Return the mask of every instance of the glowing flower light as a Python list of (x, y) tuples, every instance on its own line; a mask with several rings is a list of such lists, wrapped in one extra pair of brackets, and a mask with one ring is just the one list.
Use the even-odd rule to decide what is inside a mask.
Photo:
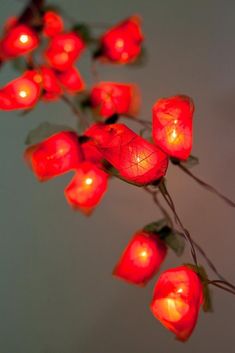
[(108, 162), (117, 169), (120, 175), (127, 180), (139, 184), (147, 184), (155, 181), (165, 175), (168, 164), (168, 159), (166, 155), (155, 146), (138, 135), (123, 124), (113, 124), (109, 125), (99, 124), (94, 124), (86, 133), (86, 135), (94, 139), (97, 147)]
[(75, 175), (71, 182), (65, 190), (65, 196), (68, 202), (72, 207), (81, 211), (86, 214), (90, 214), (94, 207), (97, 206), (104, 194), (107, 188), (108, 175), (94, 164), (89, 162), (82, 162), (78, 167)]
[(57, 78), (55, 73), (52, 69), (45, 66), (40, 67), (40, 73), (42, 77), (43, 98), (46, 101), (50, 101), (58, 99), (62, 93), (62, 89)]
[(41, 181), (45, 181), (54, 177), (58, 176), (71, 170), (75, 170), (78, 165), (82, 160), (82, 154), (80, 146), (78, 143), (77, 135), (74, 132), (65, 131), (54, 134), (47, 139), (38, 144), (32, 146), (26, 149), (25, 154), (25, 158), (27, 162), (28, 162), (37, 178)]
[(113, 274), (119, 278), (127, 281), (133, 284), (144, 286), (149, 282), (159, 269), (160, 265), (164, 261), (167, 251), (166, 245), (157, 235), (142, 231), (136, 233), (124, 251), (120, 259), (113, 272)]
[(20, 77), (10, 82), (0, 90), (0, 110), (5, 110), (30, 109), (36, 104), (40, 97), (41, 91), (41, 77), (36, 70), (30, 70), (32, 71), (27, 71)]
[(92, 107), (95, 111), (99, 115), (105, 118), (109, 117), (115, 114), (120, 114), (135, 117), (138, 113), (140, 105), (140, 94), (137, 85), (132, 84), (128, 84), (108, 82), (101, 82), (92, 88), (90, 98)]
[(2, 55), (6, 58), (12, 58), (29, 53), (37, 47), (39, 43), (39, 40), (37, 35), (29, 26), (21, 24), (14, 26), (8, 30), (5, 34), (4, 38), (2, 39), (0, 47)]
[(143, 39), (143, 35), (141, 29), (141, 21), (139, 16), (133, 16), (120, 23), (113, 27), (107, 32), (102, 36), (101, 40), (102, 50), (102, 57), (112, 62), (124, 64), (134, 61), (141, 53), (141, 46)]
[(75, 33), (71, 32), (67, 33), (63, 33), (55, 35), (51, 40), (47, 49), (45, 53), (45, 57), (49, 65), (55, 69), (62, 71), (69, 69), (79, 57), (83, 50), (85, 45), (82, 39)]
[(203, 290), (202, 285), (198, 276), (195, 272), (186, 266), (183, 266), (168, 270), (162, 273), (155, 287), (153, 298), (151, 305), (151, 310), (154, 316), (168, 329), (174, 333), (179, 340), (186, 341), (190, 336), (196, 324), (200, 307), (203, 301)]
[(45, 36), (52, 37), (62, 32), (64, 28), (64, 25), (62, 17), (57, 13), (53, 11), (46, 11), (46, 12), (43, 17), (43, 32)]
[(155, 104), (153, 108), (153, 138), (156, 144), (170, 156), (181, 160), (185, 160), (189, 157), (192, 147), (192, 123), (194, 108), (192, 100), (187, 96), (175, 96), (173, 97), (160, 99)]
[(70, 67), (70, 68), (58, 74), (57, 76), (60, 82), (63, 86), (65, 90), (69, 92), (71, 94), (80, 92), (84, 90), (85, 88), (85, 84), (77, 68), (73, 67)]

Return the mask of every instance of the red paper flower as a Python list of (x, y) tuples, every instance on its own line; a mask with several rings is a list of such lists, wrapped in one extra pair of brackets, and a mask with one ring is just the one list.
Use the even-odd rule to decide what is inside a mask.
[(144, 286), (149, 282), (159, 269), (166, 255), (167, 249), (165, 244), (157, 235), (143, 231), (139, 231), (141, 232), (136, 233), (124, 251), (120, 259), (113, 272), (114, 275), (133, 284)]
[(53, 11), (48, 11), (44, 14), (43, 19), (43, 32), (45, 36), (52, 37), (62, 32), (64, 28), (64, 25), (62, 17), (57, 13)]
[(192, 100), (186, 96), (175, 96), (173, 97), (160, 99), (155, 104), (153, 108), (153, 137), (156, 144), (166, 152), (169, 156), (184, 160), (189, 157), (192, 147), (192, 122), (194, 107)]
[(124, 64), (134, 61), (139, 55), (141, 51), (141, 46), (143, 39), (143, 35), (141, 29), (141, 21), (139, 16), (133, 16), (120, 23), (113, 27), (107, 32), (103, 35), (101, 39), (102, 53), (102, 57), (107, 59), (112, 62)]
[(151, 310), (154, 316), (168, 329), (174, 333), (179, 340), (186, 341), (191, 334), (196, 324), (200, 307), (203, 301), (203, 290), (202, 285), (198, 276), (193, 270), (185, 266), (183, 266), (166, 271), (162, 273), (155, 287), (154, 291), (153, 300), (151, 304)]
[(45, 53), (46, 60), (47, 60), (50, 66), (58, 70), (63, 71), (69, 69), (74, 63), (78, 58), (84, 49), (85, 45), (83, 41), (76, 33), (71, 32), (69, 33), (64, 33), (55, 35), (51, 40), (47, 49)]
[(85, 89), (85, 84), (77, 68), (73, 67), (71, 67), (67, 69), (68, 70), (62, 72), (57, 75), (60, 82), (63, 86), (65, 90), (69, 92), (70, 94), (77, 93)]
[(9, 29), (6, 33), (3, 39), (2, 39), (0, 47), (2, 55), (6, 58), (13, 58), (22, 55), (26, 54), (33, 50), (38, 46), (39, 42), (39, 40), (37, 34), (28, 26), (23, 24), (19, 24)]
[(49, 101), (55, 100), (59, 98), (62, 93), (62, 89), (57, 78), (55, 73), (52, 69), (45, 66), (40, 67), (40, 71), (42, 78), (43, 98), (44, 100)]
[(103, 166), (102, 165), (102, 163), (103, 157), (101, 153), (97, 148), (93, 140), (88, 140), (81, 145), (85, 160), (93, 163), (99, 167)]
[(109, 125), (99, 124), (94, 124), (86, 133), (86, 135), (92, 137), (103, 156), (110, 164), (116, 168), (121, 176), (128, 181), (138, 184), (148, 184), (164, 176), (167, 170), (168, 162), (167, 156), (161, 150), (138, 135), (123, 124), (113, 124)]
[(32, 146), (26, 149), (25, 154), (26, 161), (29, 163), (33, 171), (37, 178), (41, 181), (45, 181), (54, 177), (58, 176), (71, 170), (74, 170), (82, 160), (82, 154), (80, 146), (78, 143), (78, 139), (76, 134), (68, 131), (64, 131), (55, 134), (38, 144)]
[(12, 81), (5, 86), (0, 90), (0, 110), (9, 110), (26, 109), (30, 109), (36, 104), (40, 97), (41, 91), (42, 79), (40, 74), (34, 70), (30, 70), (32, 71), (27, 71), (20, 77)]
[(90, 98), (92, 106), (99, 115), (105, 118), (109, 117), (115, 114), (120, 114), (130, 116), (136, 116), (139, 110), (140, 102), (140, 96), (139, 91), (137, 85), (132, 84), (128, 84), (107, 82), (101, 82), (94, 86), (91, 92)]
[(80, 210), (86, 214), (90, 214), (94, 207), (97, 206), (104, 194), (107, 188), (107, 183), (108, 175), (94, 164), (88, 162), (84, 162), (79, 165), (76, 171), (76, 173), (70, 184), (69, 184), (65, 190), (65, 196), (69, 204), (74, 208)]

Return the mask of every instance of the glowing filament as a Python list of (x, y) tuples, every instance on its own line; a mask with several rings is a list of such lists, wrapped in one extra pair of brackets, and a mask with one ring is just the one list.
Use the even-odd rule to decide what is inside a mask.
[(118, 39), (116, 42), (116, 48), (118, 49), (122, 49), (124, 47), (124, 43), (123, 39)]
[(172, 322), (176, 322), (182, 319), (182, 317), (186, 314), (189, 309), (189, 305), (184, 301), (180, 298), (174, 299), (168, 297), (163, 299), (156, 300), (154, 307), (154, 309), (158, 312), (159, 316), (160, 317), (165, 320)]
[(152, 256), (153, 252), (148, 246), (147, 244), (133, 244), (133, 247), (131, 253), (131, 257), (133, 261), (136, 265), (143, 266), (148, 266), (149, 263)]
[(29, 40), (29, 36), (25, 34), (22, 34), (19, 38), (19, 40), (22, 44), (26, 44)]
[(27, 93), (25, 90), (21, 90), (20, 92), (19, 90), (19, 96), (22, 98), (26, 98), (28, 94)]
[(87, 185), (91, 185), (93, 183), (93, 179), (89, 177), (88, 176), (85, 180), (85, 184)]

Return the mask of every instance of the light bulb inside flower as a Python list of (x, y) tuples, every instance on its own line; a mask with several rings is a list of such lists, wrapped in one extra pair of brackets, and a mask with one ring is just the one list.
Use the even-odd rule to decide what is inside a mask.
[(29, 36), (27, 34), (23, 34), (19, 37), (19, 41), (23, 44), (26, 44), (29, 40)]
[(88, 176), (85, 180), (85, 184), (87, 185), (91, 185), (93, 183), (93, 179), (89, 177)]
[(26, 98), (28, 94), (27, 93), (25, 90), (21, 90), (20, 92), (19, 90), (19, 96), (22, 98)]
[(189, 305), (183, 300), (179, 298), (163, 298), (165, 299), (160, 299), (155, 302), (153, 310), (154, 310), (158, 311), (159, 317), (165, 320), (167, 320), (171, 322), (177, 322), (182, 319), (183, 316), (187, 313), (189, 309)]
[(143, 266), (148, 266), (149, 262), (150, 262), (151, 258), (153, 255), (153, 251), (146, 245), (141, 245), (135, 249), (133, 249), (133, 257), (134, 257), (133, 261), (137, 263), (138, 265)]
[(115, 45), (117, 49), (122, 49), (124, 47), (124, 43), (123, 39), (119, 39), (116, 41), (116, 45)]
[(113, 274), (119, 278), (134, 284), (142, 286), (146, 285), (157, 272), (166, 255), (167, 249), (165, 243), (157, 235), (142, 231), (136, 233), (127, 246), (114, 269)]
[(190, 155), (192, 147), (192, 122), (194, 110), (194, 106), (190, 97), (181, 95), (161, 99), (156, 102), (153, 108), (153, 138), (155, 143), (166, 153), (171, 157), (181, 160), (186, 160)]

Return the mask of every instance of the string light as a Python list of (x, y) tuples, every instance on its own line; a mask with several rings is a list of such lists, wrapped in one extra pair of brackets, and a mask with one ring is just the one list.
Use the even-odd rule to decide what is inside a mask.
[(200, 307), (203, 302), (203, 287), (197, 274), (192, 270), (186, 266), (182, 266), (174, 269), (167, 270), (161, 274), (154, 289), (153, 299), (150, 307), (153, 314), (164, 326), (175, 334), (178, 340), (185, 341), (190, 337), (196, 324)]
[(96, 124), (91, 127), (85, 134), (93, 138), (97, 147), (107, 161), (116, 168), (120, 175), (127, 180), (139, 184), (147, 184), (157, 180), (165, 175), (168, 164), (168, 160), (165, 154), (155, 146), (138, 135), (123, 124), (114, 124), (108, 125)]
[(94, 164), (87, 162), (83, 162), (77, 167), (75, 176), (65, 190), (65, 195), (66, 199), (71, 206), (75, 209), (79, 210), (88, 216), (99, 203), (107, 189), (107, 185), (108, 175)]
[(81, 54), (84, 49), (85, 45), (82, 39), (76, 33), (72, 32), (62, 33), (56, 35), (52, 37), (48, 47), (45, 53), (45, 57), (47, 61), (50, 66), (57, 70), (64, 71), (70, 69)]
[(113, 271), (113, 274), (117, 277), (130, 283), (142, 286), (146, 285), (153, 277), (159, 269), (166, 256), (167, 250), (166, 246), (159, 236), (144, 231), (140, 231), (135, 234), (127, 246), (118, 262)]
[(91, 104), (92, 107), (97, 114), (104, 118), (107, 118), (115, 114), (124, 115), (134, 117), (138, 114), (140, 107), (140, 93), (137, 86), (133, 84), (129, 84), (108, 82), (100, 82), (92, 88), (90, 96)]
[(10, 28), (5, 34), (1, 42), (0, 47), (2, 53), (5, 58), (14, 58), (28, 53), (37, 48), (39, 43), (39, 39), (36, 33), (29, 26), (23, 25), (17, 25)]
[[(201, 304), (205, 309), (208, 297), (207, 284), (212, 284), (235, 295), (235, 286), (223, 279), (210, 260), (184, 227), (176, 211), (174, 204), (165, 184), (164, 177), (167, 171), (169, 158), (196, 181), (225, 200), (229, 205), (234, 207), (234, 203), (209, 185), (193, 175), (180, 160), (187, 160), (190, 155), (192, 147), (192, 125), (194, 105), (190, 97), (179, 95), (158, 100), (153, 107), (153, 141), (144, 138), (144, 133), (149, 132), (151, 123), (141, 119), (133, 120), (143, 127), (139, 135), (123, 124), (112, 124), (122, 117), (135, 118), (140, 109), (140, 92), (135, 84), (111, 82), (97, 82), (90, 91), (85, 91), (85, 83), (75, 65), (86, 46), (91, 44), (92, 52), (92, 59), (99, 59), (102, 63), (128, 64), (138, 60), (142, 52), (143, 35), (139, 16), (132, 16), (110, 28), (98, 39), (94, 37), (89, 25), (79, 23), (74, 26), (72, 31), (66, 32), (64, 21), (58, 12), (44, 7), (43, 0), (34, 6), (30, 3), (20, 16), (11, 18), (4, 24), (3, 33), (0, 43), (0, 64), (18, 57), (24, 59), (12, 61), (17, 65), (22, 62), (27, 69), (23, 74), (0, 89), (0, 110), (32, 109), (40, 99), (51, 101), (61, 98), (78, 117), (83, 126), (86, 109), (90, 108), (92, 112), (85, 123), (90, 126), (84, 133), (73, 132), (61, 127), (50, 125), (46, 130), (44, 124), (30, 134), (26, 141), (33, 144), (25, 150), (25, 159), (39, 181), (46, 181), (70, 171), (74, 171), (74, 176), (64, 192), (68, 204), (74, 209), (89, 215), (101, 201), (107, 189), (109, 176), (115, 176), (133, 184), (140, 186), (151, 195), (168, 222), (159, 232), (146, 231), (147, 227), (136, 233), (128, 244), (115, 267), (113, 273), (117, 277), (134, 285), (145, 286), (158, 271), (167, 254), (166, 243), (179, 254), (181, 250), (176, 236), (182, 235), (189, 241), (195, 265), (182, 266), (163, 272), (156, 284), (150, 308), (154, 316), (181, 341), (186, 341), (192, 333), (196, 324)], [(220, 280), (209, 281), (205, 272), (197, 263), (197, 249)], [(160, 192), (173, 213), (176, 221), (183, 233), (177, 233), (173, 222), (167, 212), (158, 201), (158, 192)], [(32, 53), (38, 46), (47, 41), (46, 50), (36, 52)], [(93, 62), (91, 71), (96, 74)], [(156, 226), (166, 221), (152, 223)], [(92, 118), (94, 123), (90, 124)]]
[(25, 109), (29, 109), (33, 107), (40, 98), (41, 89), (41, 85), (38, 81), (38, 76), (37, 71), (33, 70), (31, 71), (27, 71), (20, 77), (10, 82), (0, 90), (0, 110), (8, 110)]
[(143, 39), (143, 35), (141, 29), (141, 19), (137, 16), (132, 16), (124, 21), (111, 28), (110, 30), (103, 35), (101, 39), (102, 53), (101, 58), (108, 60), (115, 63), (124, 64), (131, 62), (137, 59), (141, 52), (141, 46)]
[(75, 170), (79, 164), (82, 160), (82, 153), (75, 133), (64, 131), (66, 132), (60, 132), (53, 135), (47, 139), (38, 144), (32, 146), (26, 149), (25, 154), (25, 158), (28, 163), (31, 167), (33, 171), (37, 178), (41, 181), (45, 181), (54, 177), (58, 176), (71, 170)]
[(186, 96), (173, 96), (175, 97), (164, 98), (157, 101), (153, 108), (153, 138), (156, 144), (166, 152), (169, 156), (183, 160), (187, 159), (189, 157), (192, 147), (192, 122), (194, 107), (192, 100)]

